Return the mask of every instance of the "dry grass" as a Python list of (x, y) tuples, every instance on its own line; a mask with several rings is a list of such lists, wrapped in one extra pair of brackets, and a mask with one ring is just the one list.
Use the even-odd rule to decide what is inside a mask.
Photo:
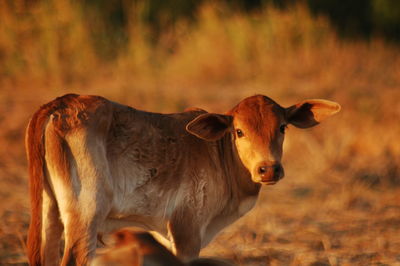
[(24, 129), (32, 112), (45, 102), (66, 92), (97, 94), (143, 109), (166, 112), (174, 112), (193, 105), (220, 112), (226, 111), (242, 98), (257, 93), (268, 95), (287, 106), (305, 98), (327, 98), (340, 102), (343, 108), (341, 113), (315, 129), (307, 130), (289, 128), (285, 145), (284, 163), (287, 177), (276, 186), (263, 188), (261, 197), (256, 208), (240, 221), (226, 230), (208, 247), (204, 249), (203, 254), (231, 258), (240, 265), (390, 265), (400, 264), (400, 128), (400, 49), (378, 40), (367, 42), (345, 42), (338, 40), (328, 22), (322, 18), (312, 18), (301, 5), (285, 12), (268, 8), (254, 15), (232, 14), (223, 6), (206, 5), (198, 12), (198, 21), (195, 25), (182, 21), (161, 36), (159, 44), (148, 44), (146, 27), (137, 21), (131, 21), (127, 30), (131, 33), (128, 44), (115, 60), (106, 62), (97, 57), (92, 43), (88, 40), (88, 29), (79, 7), (64, 0), (27, 7), (17, 0), (12, 5), (0, 1), (0, 199), (0, 264), (25, 263), (24, 246), (29, 218), (26, 164), (23, 143)]

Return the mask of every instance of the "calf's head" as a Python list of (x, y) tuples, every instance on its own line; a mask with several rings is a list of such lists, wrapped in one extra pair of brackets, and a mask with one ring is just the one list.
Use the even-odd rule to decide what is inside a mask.
[(260, 95), (256, 95), (245, 99), (231, 110), (225, 114), (208, 113), (200, 115), (187, 124), (186, 128), (188, 132), (202, 139), (209, 141), (215, 141), (221, 138), (226, 134), (231, 134), (233, 138), (236, 149), (240, 159), (243, 164), (251, 174), (252, 180), (257, 183), (270, 184), (274, 184), (284, 176), (284, 172), (281, 162), (284, 137), (286, 127), (291, 124), (299, 128), (307, 128), (312, 127), (318, 124), (327, 117), (337, 113), (340, 109), (340, 105), (334, 102), (323, 100), (306, 100), (290, 107), (284, 108), (268, 97)]

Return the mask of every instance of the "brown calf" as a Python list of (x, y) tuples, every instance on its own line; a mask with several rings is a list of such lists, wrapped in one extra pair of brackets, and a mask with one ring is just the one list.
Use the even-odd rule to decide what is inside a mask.
[(114, 247), (109, 248), (104, 252), (96, 257), (91, 264), (93, 266), (106, 266), (110, 265), (117, 266), (185, 266), (233, 266), (233, 265), (222, 260), (211, 258), (201, 258), (195, 259), (185, 264), (171, 253), (169, 250), (162, 245), (149, 233), (142, 230), (130, 229), (124, 229), (114, 233)]
[(95, 254), (97, 235), (127, 226), (137, 226), (158, 232), (171, 240), (177, 256), (185, 261), (197, 257), (201, 248), (208, 244), (218, 232), (248, 212), (255, 204), (261, 184), (274, 184), (285, 175), (281, 163), (284, 134), (288, 124), (303, 128), (312, 127), (327, 117), (339, 111), (340, 107), (337, 103), (324, 100), (310, 100), (285, 108), (265, 96), (257, 95), (245, 99), (225, 114), (208, 113), (200, 109), (174, 114), (161, 114), (142, 111), (115, 103), (98, 96), (82, 96), (70, 94), (59, 98), (43, 106), (34, 114), (27, 129), (26, 140), (30, 178), (31, 209), (32, 213), (28, 239), (28, 256), (31, 265), (55, 265), (59, 263), (60, 238), (64, 231), (65, 245), (62, 265), (76, 264), (83, 265), (88, 264)]

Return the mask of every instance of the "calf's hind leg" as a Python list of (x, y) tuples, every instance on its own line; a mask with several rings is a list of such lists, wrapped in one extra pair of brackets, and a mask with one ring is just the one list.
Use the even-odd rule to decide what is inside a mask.
[(87, 265), (94, 256), (96, 247), (98, 228), (102, 226), (109, 211), (110, 207), (110, 193), (107, 193), (107, 187), (105, 183), (103, 174), (109, 173), (106, 168), (104, 171), (97, 171), (91, 172), (82, 170), (85, 166), (78, 168), (79, 175), (73, 174), (71, 175), (73, 178), (79, 176), (79, 180), (80, 188), (78, 193), (72, 189), (69, 190), (63, 189), (64, 195), (69, 200), (63, 200), (59, 203), (62, 220), (64, 224), (65, 243), (64, 256), (62, 261), (62, 265)]
[(45, 186), (45, 188), (43, 191), (42, 228), (42, 234), (41, 253), (42, 263), (47, 266), (54, 265), (59, 265), (60, 255), (60, 247), (61, 237), (63, 229), (57, 204), (50, 190)]
[(64, 228), (65, 236), (65, 243), (64, 256), (61, 265), (88, 265), (91, 259), (94, 257), (96, 248), (97, 238), (97, 229), (99, 225), (104, 219), (104, 215), (101, 213), (86, 213), (84, 209), (94, 207), (81, 202), (77, 204), (79, 207), (80, 212), (70, 212), (66, 214), (64, 218), (65, 220)]
[(104, 184), (101, 177), (95, 175), (93, 176), (85, 177), (85, 180), (81, 182), (82, 185), (80, 194), (72, 204), (67, 204), (63, 215), (65, 238), (65, 250), (62, 265), (70, 265), (71, 262), (76, 262), (77, 265), (87, 265), (94, 256), (96, 248), (98, 230), (103, 224), (110, 209), (110, 199), (109, 194), (106, 193)]
[[(64, 256), (62, 261), (62, 265), (87, 265), (94, 256), (96, 247), (98, 228), (102, 226), (109, 212), (112, 194), (108, 180), (109, 176), (109, 172), (105, 149), (103, 145), (99, 145), (100, 141), (94, 136), (90, 137), (89, 135), (81, 134), (67, 139), (71, 152), (69, 160), (70, 165), (68, 181), (62, 180), (58, 181), (64, 188), (58, 189), (59, 195), (56, 195), (59, 205), (62, 220), (64, 224), (65, 242)], [(84, 140), (78, 141), (81, 137)]]

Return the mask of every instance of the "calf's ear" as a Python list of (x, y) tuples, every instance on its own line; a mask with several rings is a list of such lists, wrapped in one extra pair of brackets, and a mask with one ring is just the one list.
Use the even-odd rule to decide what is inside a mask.
[(233, 118), (232, 116), (219, 114), (210, 113), (206, 113), (198, 116), (186, 125), (186, 129), (188, 132), (202, 139), (209, 141), (214, 141), (219, 139), (223, 137), (229, 130), (232, 124)]
[(313, 99), (311, 100), (306, 100), (300, 103), (287, 108), (286, 109), (286, 115), (287, 121), (297, 127), (302, 128), (307, 128), (312, 127), (318, 124), (326, 118), (330, 116), (335, 114), (340, 111), (341, 107), (338, 103), (326, 100)]

